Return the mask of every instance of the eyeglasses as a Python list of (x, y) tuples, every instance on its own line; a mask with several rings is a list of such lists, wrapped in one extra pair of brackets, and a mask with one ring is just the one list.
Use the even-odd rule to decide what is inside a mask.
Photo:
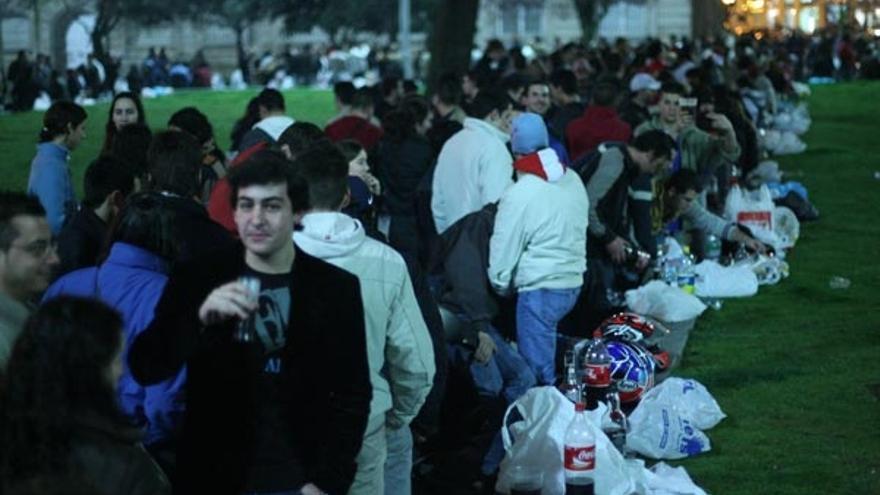
[(27, 244), (21, 245), (11, 244), (9, 248), (18, 248), (35, 257), (40, 258), (44, 258), (56, 252), (57, 246), (57, 242), (53, 239), (51, 240), (38, 240)]

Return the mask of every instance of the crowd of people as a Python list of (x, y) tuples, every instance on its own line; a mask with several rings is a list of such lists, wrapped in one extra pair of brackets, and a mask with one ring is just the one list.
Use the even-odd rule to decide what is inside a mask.
[(0, 482), (8, 493), (170, 493), (411, 494), (413, 481), (441, 486), (444, 493), (491, 492), (504, 452), (498, 431), (503, 410), (532, 386), (558, 383), (560, 333), (582, 338), (622, 304), (607, 295), (650, 280), (660, 240), (671, 234), (699, 249), (707, 234), (760, 253), (767, 248), (744, 227), (719, 216), (727, 188), (755, 168), (762, 156), (756, 129), (792, 91), (800, 60), (784, 47), (744, 38), (731, 51), (722, 42), (630, 45), (623, 40), (591, 51), (573, 43), (528, 63), (496, 40), (468, 73), (441, 76), (428, 98), (392, 76), (371, 89), (343, 81), (334, 84), (336, 114), (328, 123), (299, 121), (278, 90), (266, 88), (250, 101), (232, 131), (230, 151), (219, 150), (209, 118), (196, 107), (181, 108), (165, 123), (152, 122), (136, 92), (116, 93), (107, 116), (102, 152), (86, 169), (81, 199), (75, 193), (67, 160), (85, 138), (86, 110), (73, 102), (59, 100), (45, 112), (26, 192), (0, 192)]
[[(1, 85), (4, 107), (12, 111), (24, 111), (34, 108), (34, 100), (45, 94), (50, 101), (98, 98), (120, 91), (130, 91), (140, 95), (144, 88), (224, 88), (242, 89), (252, 84), (285, 89), (296, 86), (326, 86), (340, 80), (383, 80), (389, 77), (403, 78), (404, 71), (398, 47), (394, 44), (343, 44), (324, 45), (285, 45), (276, 51), (268, 49), (260, 53), (246, 52), (240, 53), (238, 66), (224, 77), (208, 61), (203, 49), (197, 50), (191, 57), (169, 56), (165, 47), (151, 47), (141, 64), (134, 64), (123, 74), (121, 58), (113, 57), (103, 63), (91, 54), (79, 67), (63, 70), (54, 66), (48, 55), (38, 53), (32, 62), (25, 51), (20, 51), (3, 75)], [(809, 36), (798, 31), (764, 30), (742, 38), (750, 40), (743, 49), (751, 45), (767, 56), (760, 62), (769, 74), (778, 74), (777, 64), (783, 64), (797, 80), (820, 82), (843, 80), (880, 78), (880, 46), (877, 39), (855, 26), (830, 25)], [(543, 71), (559, 62), (551, 59), (563, 53), (579, 52), (581, 60), (577, 63), (590, 72), (604, 68), (592, 66), (609, 51), (629, 55), (653, 53), (653, 57), (675, 56), (671, 52), (661, 53), (664, 44), (646, 41), (643, 46), (654, 45), (650, 50), (621, 49), (623, 38), (612, 42), (602, 39), (594, 49), (584, 50), (574, 43), (564, 44), (557, 38), (551, 48), (544, 40), (538, 38), (528, 43), (514, 42), (503, 58), (518, 72), (529, 70), (529, 65), (539, 65)], [(422, 49), (414, 57), (414, 76), (416, 80), (427, 78), (430, 55)], [(685, 39), (673, 39), (669, 46), (677, 51), (692, 45)], [(472, 55), (478, 58), (485, 54), (486, 49), (474, 49)], [(687, 57), (703, 55), (688, 52)], [(750, 60), (754, 52), (745, 53)], [(737, 55), (745, 54), (738, 49)]]

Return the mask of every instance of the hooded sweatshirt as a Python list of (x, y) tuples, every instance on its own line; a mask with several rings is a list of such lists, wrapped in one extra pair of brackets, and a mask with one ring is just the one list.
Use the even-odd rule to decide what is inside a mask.
[[(502, 294), (542, 289), (567, 289), (581, 287), (586, 266), (586, 239), (589, 209), (587, 193), (577, 173), (559, 164), (555, 154), (541, 150), (518, 159), (514, 166), (521, 174), (517, 182), (505, 191), (500, 200), (493, 233), (490, 242), (489, 279), (494, 289)], [(543, 164), (541, 171), (535, 174), (534, 162), (538, 158)]]
[(464, 122), (464, 128), (449, 139), (441, 150), (433, 176), (431, 208), (437, 230), (440, 234), (465, 215), (479, 210), (487, 204), (496, 202), (512, 181), (511, 157), (505, 144), (511, 137), (487, 121), (467, 117)]
[(298, 247), (307, 253), (356, 275), (359, 280), (365, 315), (367, 351), (373, 395), (370, 417), (371, 424), (379, 417), (386, 417), (386, 425), (393, 429), (408, 425), (418, 412), (431, 388), (435, 368), (432, 343), (416, 299), (404, 260), (393, 249), (367, 236), (360, 222), (344, 214), (336, 212), (316, 212), (305, 215), (302, 220), (303, 229), (294, 233), (293, 238)]

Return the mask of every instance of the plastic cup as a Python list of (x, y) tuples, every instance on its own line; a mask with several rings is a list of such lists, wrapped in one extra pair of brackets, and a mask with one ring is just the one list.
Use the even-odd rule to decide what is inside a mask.
[[(254, 334), (252, 318), (248, 318), (239, 322), (235, 336), (235, 341), (248, 343), (254, 340)], [(248, 291), (248, 295), (251, 300), (255, 302), (259, 296), (261, 285), (260, 279), (252, 276), (241, 276), (238, 280)]]

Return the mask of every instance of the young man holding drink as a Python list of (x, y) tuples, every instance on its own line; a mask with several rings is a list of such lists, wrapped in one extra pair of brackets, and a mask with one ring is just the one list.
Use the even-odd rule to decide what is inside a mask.
[[(173, 273), (151, 325), (133, 344), (128, 358), (133, 376), (143, 384), (157, 383), (186, 364), (189, 377), (185, 425), (180, 446), (175, 491), (179, 493), (283, 493), (308, 495), (346, 492), (356, 472), (355, 460), (366, 428), (372, 394), (367, 363), (363, 310), (357, 277), (294, 248), (291, 237), (297, 217), (307, 208), (307, 186), (281, 155), (267, 151), (258, 153), (230, 174), (235, 222), (243, 245), (208, 260), (199, 260)], [(241, 275), (260, 279), (260, 293), (255, 299), (238, 279)], [(241, 322), (246, 322), (252, 338), (240, 338)]]

